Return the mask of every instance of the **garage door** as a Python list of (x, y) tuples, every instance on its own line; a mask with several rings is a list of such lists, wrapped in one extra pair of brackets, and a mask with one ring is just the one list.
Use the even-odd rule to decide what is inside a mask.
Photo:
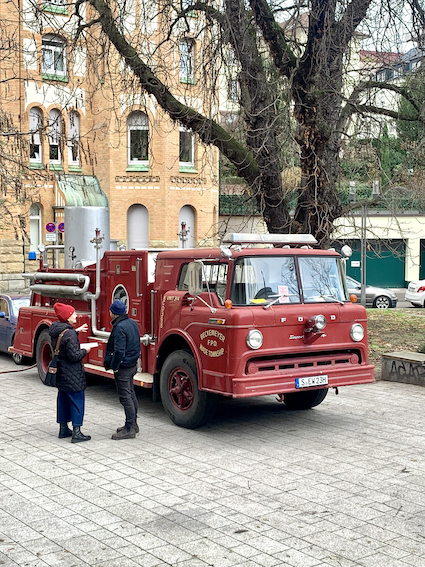
[[(368, 285), (373, 285), (381, 287), (398, 288), (405, 287), (405, 242), (401, 239), (396, 239), (387, 241), (375, 240), (367, 240), (366, 267), (366, 281)], [(361, 252), (361, 244), (360, 240), (355, 240), (335, 243), (335, 247), (338, 251), (343, 244), (347, 244), (352, 248), (353, 252), (352, 256), (347, 261), (347, 274), (357, 280), (361, 280), (360, 266)]]

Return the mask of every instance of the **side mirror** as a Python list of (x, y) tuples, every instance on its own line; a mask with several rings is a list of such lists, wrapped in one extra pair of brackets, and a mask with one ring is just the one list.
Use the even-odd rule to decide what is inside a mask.
[(5, 312), (4, 311), (0, 311), (0, 318), (5, 318), (6, 316)]
[(202, 278), (202, 264), (198, 262), (191, 262), (188, 266), (188, 270), (187, 274), (188, 278), (188, 290), (190, 295), (195, 296), (199, 295), (203, 291)]

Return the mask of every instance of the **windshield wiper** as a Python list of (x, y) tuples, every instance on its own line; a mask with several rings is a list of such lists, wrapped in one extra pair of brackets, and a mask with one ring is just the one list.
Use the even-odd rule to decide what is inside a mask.
[(309, 299), (328, 299), (332, 301), (332, 302), (336, 302), (342, 305), (346, 304), (345, 303), (344, 301), (340, 300), (335, 297), (331, 295), (327, 295), (321, 294), (321, 295), (308, 298)]
[(284, 295), (279, 295), (271, 302), (264, 306), (263, 305), (263, 309), (266, 309), (273, 305), (282, 298), (286, 297), (295, 296), (298, 294), (286, 294)]

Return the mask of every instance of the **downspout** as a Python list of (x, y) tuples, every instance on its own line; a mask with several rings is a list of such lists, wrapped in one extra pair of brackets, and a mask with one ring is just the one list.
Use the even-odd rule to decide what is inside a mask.
[(90, 300), (91, 302), (91, 318), (92, 334), (97, 337), (108, 339), (110, 335), (110, 332), (102, 331), (97, 329), (96, 306), (96, 300), (99, 298), (101, 289), (100, 286), (100, 254), (101, 244), (103, 240), (103, 237), (100, 237), (100, 229), (96, 228), (96, 237), (90, 242), (94, 243), (96, 251), (96, 286), (95, 293), (86, 292), (83, 296), (83, 299), (87, 301)]

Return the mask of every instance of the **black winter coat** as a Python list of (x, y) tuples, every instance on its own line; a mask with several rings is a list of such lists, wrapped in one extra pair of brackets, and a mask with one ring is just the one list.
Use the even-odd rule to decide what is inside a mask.
[(112, 320), (112, 331), (107, 344), (104, 360), (104, 365), (105, 369), (112, 369), (115, 371), (121, 368), (129, 368), (135, 365), (141, 353), (140, 340), (140, 335), (137, 323), (126, 314), (122, 314)]
[(58, 361), (58, 367), (56, 379), (56, 383), (58, 390), (66, 392), (78, 392), (86, 389), (86, 378), (84, 369), (81, 361), (87, 353), (86, 349), (81, 349), (77, 333), (70, 323), (64, 322), (56, 321), (52, 323), (49, 332), (53, 351), (56, 347), (57, 341), (60, 334), (64, 329), (67, 329), (62, 338), (60, 343)]

